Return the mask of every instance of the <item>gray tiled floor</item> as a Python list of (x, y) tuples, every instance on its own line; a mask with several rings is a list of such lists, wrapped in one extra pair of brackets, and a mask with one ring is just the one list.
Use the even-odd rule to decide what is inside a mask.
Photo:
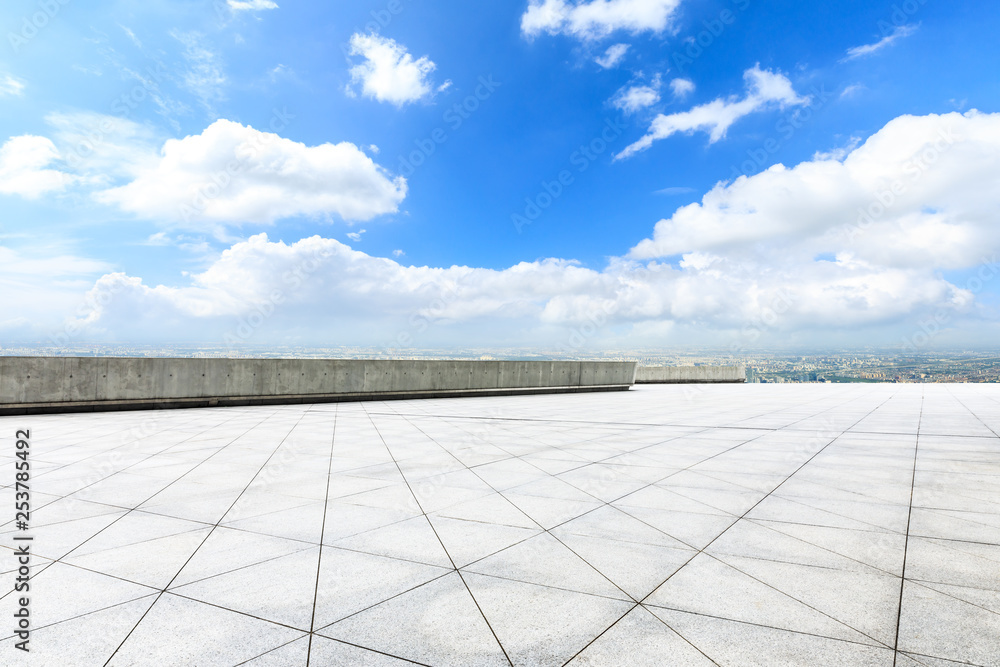
[[(748, 385), (744, 386), (643, 386), (617, 393), (5, 418), (1, 507), (8, 508), (0, 555), (3, 590), (13, 587), (12, 435), (17, 427), (32, 429), (33, 503), (32, 653), (26, 663), (8, 635), (0, 644), (0, 664), (53, 665), (596, 665), (1000, 665), (1000, 385)], [(15, 596), (8, 591), (0, 607), (9, 634)]]

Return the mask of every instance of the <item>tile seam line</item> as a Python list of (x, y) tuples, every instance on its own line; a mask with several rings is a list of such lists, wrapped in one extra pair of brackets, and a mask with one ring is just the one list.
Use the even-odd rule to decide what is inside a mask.
[(948, 587), (963, 588), (974, 590), (988, 590), (991, 592), (997, 592), (990, 589), (979, 589), (969, 586), (958, 586), (941, 582), (936, 582), (925, 580), (920, 580), (911, 578), (909, 582), (950, 598), (958, 602), (978, 608), (988, 613), (996, 616), (1000, 616), (1000, 611), (995, 611), (964, 599), (955, 596), (945, 591), (934, 588), (934, 585), (940, 585)]
[[(734, 570), (766, 587), (771, 589), (783, 596), (795, 601), (802, 605), (840, 625), (845, 627), (860, 635), (867, 637), (877, 644), (877, 648), (884, 648), (888, 650), (892, 650), (888, 645), (864, 631), (854, 627), (850, 624), (784, 591), (783, 591), (736, 566), (710, 553), (702, 553), (707, 557), (720, 563)], [(792, 565), (799, 565), (796, 563), (788, 563)], [(832, 570), (837, 570), (837, 568), (828, 568)]]
[[(70, 564), (63, 560), (85, 544), (89, 542), (105, 531), (109, 529), (123, 519), (139, 509), (143, 504), (168, 488), (184, 477), (192, 472), (204, 463), (230, 445), (237, 439), (243, 436), (238, 436), (226, 445), (220, 448), (214, 453), (177, 478), (155, 493), (139, 503), (134, 507), (126, 509), (120, 516), (103, 528), (78, 544), (58, 558), (54, 559), (46, 566), (46, 569), (53, 564), (57, 563)], [(58, 499), (60, 500), (68, 498), (83, 489), (78, 490)], [(270, 415), (257, 423), (258, 425), (270, 419), (274, 415)], [(0, 599), (3, 599), (15, 591), (11, 590), (4, 594)], [(244, 435), (254, 428), (252, 427), (243, 433)], [(106, 479), (118, 473), (114, 473), (103, 479)], [(176, 446), (184, 442), (183, 440), (182, 442), (171, 446)]]
[(799, 630), (794, 630), (773, 625), (725, 617), (707, 613), (648, 603), (642, 603), (643, 608), (647, 606), (659, 609), (708, 618), (734, 623), (775, 630), (792, 634), (808, 636), (877, 649), (885, 651), (892, 651), (892, 648), (877, 640), (872, 639), (875, 644), (854, 640), (833, 637), (815, 632), (807, 632)]
[[(54, 627), (65, 623), (71, 622), (84, 617), (138, 601), (155, 596), (160, 592), (159, 589), (154, 589), (149, 592), (134, 598), (128, 599), (105, 606), (101, 608), (79, 614), (57, 621), (52, 622), (45, 625), (33, 626), (31, 630), (39, 630)], [(0, 642), (3, 642), (18, 637), (14, 634), (0, 638)]]
[[(765, 500), (779, 488), (788, 480), (807, 465), (841, 437), (845, 433), (850, 432), (850, 426), (822, 447), (800, 466), (786, 477), (783, 481), (774, 488), (752, 507), (742, 514), (737, 521), (717, 535), (713, 540), (695, 553), (695, 555), (657, 586), (654, 590), (639, 602), (643, 605), (649, 598), (654, 593), (695, 558), (699, 554), (703, 552), (707, 549), (717, 540), (756, 507)], [(894, 393), (884, 400), (877, 406), (861, 417), (855, 424), (859, 423), (875, 412), (897, 394)], [(677, 630), (671, 627), (673, 631), (682, 636)]]
[[(990, 667), (992, 666), (961, 660), (957, 660), (940, 656), (936, 656), (915, 651), (902, 651), (900, 652), (909, 657), (916, 656), (923, 658), (929, 658), (938, 661), (954, 662), (957, 665), (965, 665), (969, 667)], [(920, 663), (925, 665), (928, 663)]]
[(441, 538), (413, 490), (409, 482), (375, 422), (362, 403), (362, 409), (375, 430), (396, 467), (414, 501), (437, 538), (439, 543), (451, 562), (455, 572), (457, 573), (465, 588), (491, 633), (509, 665), (513, 667), (513, 662), (482, 609), (479, 603), (461, 572), (457, 567), (453, 558)]
[[(359, 609), (318, 628), (312, 633), (332, 639), (334, 638), (323, 634), (323, 631), (343, 621), (358, 615), (381, 605), (391, 600), (395, 599), (433, 583), (457, 571), (456, 570), (437, 566), (433, 566), (445, 571), (432, 578), (393, 594), (381, 600), (376, 601), (361, 609)], [(359, 645), (357, 646), (370, 650), (376, 650)], [(346, 643), (350, 643), (343, 640), (336, 640)]]
[[(542, 534), (548, 534), (565, 548), (579, 558), (613, 586), (624, 594), (629, 601), (636, 602), (634, 598), (574, 550), (553, 534), (534, 518), (530, 516), (514, 503), (501, 491), (485, 480), (474, 468), (463, 463), (454, 453), (447, 449), (417, 425), (412, 423), (407, 417), (402, 418), (441, 449), (447, 453), (467, 470), (476, 476), (480, 481), (491, 489), (512, 507), (536, 525), (541, 532), (535, 534), (490, 554), (484, 556), (464, 565), (463, 570), (490, 557), (517, 546)], [(505, 461), (513, 459), (522, 460), (519, 456), (511, 454), (505, 449), (497, 445), (492, 445), (510, 455), (512, 459), (504, 459)], [(546, 472), (529, 462), (525, 462), (542, 472)], [(446, 507), (438, 512), (449, 509)], [(546, 473), (551, 477), (555, 476)]]
[(303, 633), (303, 635), (278, 646), (268, 650), (249, 659), (235, 664), (234, 667), (240, 667), (274, 652), (292, 644), (297, 641), (299, 641), (307, 635)]
[(661, 619), (647, 609), (642, 604), (635, 602), (628, 611), (613, 623), (603, 630), (563, 664), (563, 667), (567, 667), (571, 663), (604, 635), (637, 609), (641, 609), (648, 614), (690, 646), (707, 660), (717, 667), (722, 667), (714, 660), (686, 638), (679, 634), (668, 625)]
[(329, 498), (333, 464), (333, 455), (336, 444), (336, 435), (339, 412), (339, 405), (335, 405), (332, 430), (330, 441), (330, 451), (328, 459), (328, 465), (326, 485), (324, 496), (324, 505), (319, 544), (319, 550), (317, 558), (316, 575), (307, 646), (306, 667), (310, 666), (313, 635), (315, 628), (316, 607), (318, 600), (320, 578), (322, 567), (323, 544), (325, 535), (325, 528), (329, 503)]
[(318, 635), (326, 640), (354, 647), (366, 651), (386, 656), (410, 664), (419, 665), (422, 667), (435, 667), (431, 665), (395, 655), (376, 649), (353, 643), (345, 640), (339, 639), (325, 635), (319, 630), (312, 634)]
[[(686, 468), (679, 470), (673, 472), (666, 476), (667, 477), (662, 478), (656, 482), (649, 484), (641, 488), (634, 491), (630, 492), (611, 502), (615, 502), (620, 499), (626, 497), (635, 493), (643, 488), (647, 488), (650, 486), (654, 486), (656, 483), (661, 482), (666, 479), (685, 470), (691, 469), (695, 466), (717, 457), (725, 454), (729, 452), (745, 445), (768, 435), (769, 431), (764, 433), (761, 433), (755, 437), (751, 438), (740, 443), (738, 443), (721, 451), (700, 461), (692, 464)], [(541, 528), (552, 537), (558, 541), (566, 548), (572, 553), (573, 553), (579, 558), (589, 565), (589, 566), (600, 574), (617, 588), (627, 595), (630, 599), (634, 600), (634, 598), (619, 587), (619, 586), (609, 579), (586, 559), (581, 556), (574, 550), (567, 545), (555, 535), (550, 531), (564, 524), (571, 520), (568, 520), (559, 525), (551, 527), (553, 529), (546, 529), (539, 524), (533, 519), (530, 520), (534, 521)], [(425, 432), (417, 425), (412, 422), (408, 417), (400, 415), (394, 415), (397, 416), (401, 416), (403, 420), (410, 424), (414, 428), (421, 432), (424, 436), (428, 438), (442, 449), (448, 453), (460, 463), (462, 463), (453, 453), (446, 449), (439, 443), (438, 443), (436, 439), (432, 437)], [(692, 643), (685, 637), (679, 633), (673, 628), (672, 628), (657, 617), (657, 619), (683, 640), (689, 644), (708, 659), (714, 664), (718, 664), (707, 655), (699, 648)], [(797, 423), (806, 419), (811, 419), (817, 416), (825, 413), (835, 409), (841, 406), (851, 402), (852, 399), (839, 403), (835, 406), (825, 409), (813, 414), (803, 417), (795, 422), (792, 422), (792, 424)], [(651, 443), (628, 453), (634, 453), (641, 450), (661, 444), (664, 442), (668, 442), (674, 440), (685, 437), (685, 435), (691, 435), (689, 434), (682, 434), (668, 439), (662, 442), (656, 443)], [(516, 508), (517, 506), (512, 503), (502, 492), (498, 491), (494, 487), (484, 480), (469, 466), (465, 466), (466, 469), (475, 474), (482, 481), (486, 484), (492, 488), (502, 497), (510, 503)], [(636, 519), (637, 520), (655, 530), (660, 533), (665, 535), (670, 538), (682, 543), (689, 547), (694, 548), (682, 541), (675, 538), (666, 533), (659, 529), (654, 526), (652, 526), (645, 522), (640, 519)], [(606, 502), (594, 496), (591, 496), (603, 504), (601, 506), (593, 509), (581, 516), (585, 515), (602, 508), (605, 506), (610, 506), (621, 511), (623, 511), (613, 505), (612, 506), (610, 502)], [(580, 650), (576, 655), (578, 655), (593, 643), (600, 636), (618, 622), (617, 620), (616, 622), (607, 628), (603, 631), (596, 637), (589, 642), (583, 647)], [(807, 405), (817, 402), (822, 399), (813, 399), (815, 400), (806, 401), (798, 405)], [(617, 453), (617, 455), (603, 459), (591, 464), (598, 464), (615, 457), (621, 455)], [(540, 469), (538, 469), (542, 472), (545, 472), (551, 477), (559, 478), (557, 476)], [(502, 451), (509, 454), (504, 448), (497, 445), (493, 445), (498, 447)], [(702, 432), (707, 431), (712, 429), (709, 427), (697, 432)], [(875, 411), (872, 410), (861, 418), (862, 419), (866, 418), (870, 413)], [(534, 467), (537, 468), (533, 463), (527, 462)], [(833, 619), (835, 622), (842, 623), (836, 619)], [(775, 430), (781, 430), (786, 427), (782, 427)], [(520, 459), (520, 456), (514, 455), (516, 458)], [(501, 549), (501, 550), (495, 553), (499, 553), (505, 549)], [(629, 516), (627, 512), (622, 512)], [(575, 485), (570, 484), (570, 486), (574, 486), (575, 489)], [(878, 641), (873, 638), (872, 637), (873, 641)], [(592, 494), (587, 493), (588, 496)], [(856, 630), (855, 630), (855, 632), (861, 632)], [(746, 428), (741, 430), (747, 430)], [(591, 465), (590, 463), (585, 465)], [(631, 517), (634, 519), (637, 517)], [(739, 519), (737, 516), (737, 522)], [(530, 537), (525, 539), (531, 539)], [(864, 632), (859, 634), (865, 634)], [(474, 561), (474, 563), (479, 561)], [(821, 611), (817, 613), (822, 613)], [(853, 630), (855, 628), (850, 628)], [(731, 525), (735, 525), (735, 523)], [(481, 561), (482, 559), (478, 559)], [(517, 545), (510, 545), (515, 546)], [(572, 660), (573, 658), (569, 659)], [(465, 432), (468, 433), (468, 431)], [(508, 547), (506, 548), (512, 548)], [(639, 603), (639, 601), (636, 602)], [(767, 413), (762, 413), (765, 414)], [(762, 415), (757, 415), (760, 416)], [(561, 480), (564, 481), (566, 480)], [(490, 554), (493, 555), (495, 554)], [(846, 626), (849, 627), (851, 626)]]
[[(949, 386), (948, 392), (952, 397), (955, 400), (965, 409), (971, 414), (986, 428), (996, 437), (1000, 437), (1000, 434), (990, 426), (983, 421), (981, 417), (964, 403), (961, 399), (956, 396)], [(978, 436), (981, 437), (989, 438), (989, 436)]]
[(920, 432), (922, 422), (926, 389), (921, 388), (921, 406), (916, 435), (914, 439), (914, 448), (910, 498), (907, 520), (906, 535), (904, 543), (903, 563), (901, 573), (894, 644), (893, 667), (897, 665), (899, 653), (899, 637), (903, 606), (903, 600), (906, 578), (906, 572), (910, 526), (912, 518), (913, 500), (919, 450)]
[[(61, 500), (67, 500), (65, 499), (76, 500), (82, 502), (96, 502), (94, 501), (89, 501), (81, 499), (76, 499), (72, 498), (72, 496), (84, 490), (109, 479), (122, 472), (124, 472), (130, 469), (164, 453), (175, 447), (179, 446), (187, 442), (201, 434), (207, 432), (207, 431), (217, 427), (211, 425), (207, 430), (199, 432), (179, 442), (169, 446), (164, 449), (158, 451), (132, 464), (114, 472), (94, 482), (69, 493), (58, 497), (54, 500), (47, 504), (38, 508), (39, 511), (45, 507)], [(123, 444), (117, 447), (102, 453), (108, 453), (121, 448), (129, 445)], [(232, 418), (224, 421), (222, 424), (228, 423), (236, 419), (236, 415)], [(2, 524), (0, 524), (0, 528), (5, 527), (9, 523), (13, 523), (13, 521), (9, 521)], [(228, 444), (218, 449), (220, 451), (230, 444), (232, 444), (231, 440)], [(263, 418), (265, 419), (258, 423), (258, 424), (263, 422), (270, 418), (270, 416)], [(130, 511), (137, 508), (124, 508)], [(199, 465), (209, 459), (205, 459), (197, 465)], [(94, 457), (88, 457), (82, 460), (87, 460)], [(74, 465), (79, 462), (75, 462), (67, 465)], [(246, 431), (242, 434), (244, 435), (250, 431)], [(165, 487), (159, 491), (163, 491), (166, 487)], [(94, 456), (99, 456), (99, 454), (95, 454)], [(242, 436), (238, 436), (234, 440), (238, 438)], [(9, 487), (3, 487), (6, 488), (11, 488)], [(155, 496), (155, 495), (150, 497), (151, 498)], [(62, 466), (61, 468), (67, 466)], [(176, 479), (173, 481), (177, 481)]]
[[(735, 449), (755, 440), (760, 437), (763, 437), (764, 433), (754, 438), (750, 439), (732, 446), (724, 450), (681, 469), (674, 471), (652, 483), (648, 483), (639, 489), (629, 492), (618, 498), (611, 501), (605, 501), (576, 486), (571, 483), (561, 479), (558, 475), (548, 472), (540, 468), (530, 461), (524, 461), (521, 455), (511, 454), (512, 459), (520, 460), (543, 473), (550, 478), (558, 479), (584, 494), (594, 499), (594, 501), (600, 503), (600, 505), (578, 516), (584, 516), (600, 509), (606, 506), (609, 506), (620, 511), (620, 509), (611, 504), (632, 494), (659, 483), (672, 476), (688, 470), (694, 466)], [(551, 531), (569, 522), (578, 517), (564, 521), (549, 528), (543, 526), (536, 520), (526, 514), (524, 515), (532, 521), (544, 532), (549, 534), (569, 550), (576, 555), (606, 578), (606, 576), (598, 570), (584, 558), (578, 554), (555, 535)], [(524, 513), (518, 506), (507, 498), (505, 493), (515, 490), (517, 486), (503, 491), (498, 490), (481, 477), (474, 469), (476, 466), (465, 466), (465, 468), (477, 476), (481, 481), (492, 489), (515, 508)], [(407, 419), (406, 421), (436, 444), (460, 463), (462, 463), (454, 454), (445, 448), (435, 439), (424, 432), (418, 425), (414, 424)], [(627, 453), (634, 453), (650, 447), (658, 446), (685, 436), (679, 435), (660, 442), (647, 444), (637, 449)], [(694, 549), (693, 547), (653, 526), (650, 525), (638, 518), (632, 517), (660, 533), (682, 544), (686, 547)], [(591, 465), (599, 465), (612, 458), (623, 455), (620, 453), (594, 462), (586, 463), (580, 466), (581, 468)], [(492, 445), (503, 451), (509, 454), (504, 448), (498, 445)], [(478, 559), (471, 564), (478, 562), (489, 556)], [(614, 582), (610, 582), (614, 585), (621, 590)], [(500, 549), (497, 553), (506, 549)], [(543, 495), (542, 498), (549, 498)], [(629, 598), (635, 600), (630, 595)], [(572, 468), (575, 470), (580, 468)], [(627, 512), (622, 512), (626, 514)], [(516, 546), (516, 544), (511, 546)]]
[[(700, 464), (725, 454), (767, 435), (767, 433), (761, 433), (761, 434), (743, 441), (692, 464), (684, 468), (674, 471), (652, 483), (647, 484), (639, 489), (627, 493), (620, 497), (609, 502), (596, 497), (591, 494), (568, 482), (566, 482), (556, 475), (549, 473), (539, 468), (529, 461), (524, 461), (550, 477), (557, 478), (598, 501), (601, 505), (579, 516), (585, 516), (606, 506), (609, 506), (615, 509), (649, 527), (657, 532), (666, 536), (671, 539), (680, 543), (691, 550), (696, 550), (693, 546), (669, 534), (639, 518), (634, 516), (612, 504), (637, 492), (655, 485), (681, 472), (687, 471)], [(613, 585), (633, 600), (635, 599), (612, 581), (602, 572), (558, 537), (558, 536), (551, 532), (574, 519), (569, 519), (548, 529), (544, 527), (535, 520), (529, 516), (528, 518), (535, 522), (541, 529), (559, 542), (567, 549), (596, 571)], [(404, 420), (423, 434), (442, 449), (448, 453), (460, 463), (462, 463), (455, 455), (441, 445), (432, 437), (425, 432), (417, 425), (412, 423), (407, 417), (403, 417)], [(682, 434), (656, 443), (650, 443), (629, 452), (630, 454), (675, 440), (691, 434)], [(465, 466), (469, 471), (474, 473), (482, 481), (490, 487), (510, 504), (524, 513), (520, 508), (506, 497), (505, 492), (497, 491), (494, 487), (484, 480), (470, 467)], [(852, 398), (834, 406), (808, 416), (804, 417), (798, 421), (809, 419), (851, 402)], [(474, 561), (470, 565), (485, 559), (486, 558), (501, 552), (531, 538), (526, 538), (526, 540), (519, 541), (517, 544), (511, 545), (494, 553)], [(588, 465), (597, 465), (621, 455), (620, 453), (592, 463), (585, 464), (581, 467)], [(807, 405), (817, 402), (822, 399), (814, 399), (798, 404), (800, 406)], [(509, 453), (502, 446), (494, 445), (506, 453)], [(726, 515), (735, 517), (739, 519), (736, 515), (727, 512)], [(711, 430), (711, 428), (707, 428), (695, 433)], [(519, 455), (512, 455), (517, 459), (522, 460)], [(510, 488), (505, 491), (511, 491)]]
[[(156, 604), (166, 592), (170, 585), (183, 570), (209, 538), (228, 513), (236, 504), (260, 473), (284, 444), (305, 417), (304, 412), (295, 422), (272, 452), (230, 506), (229, 509), (211, 529), (202, 541), (188, 557), (164, 588), (163, 592), (159, 593), (153, 603), (139, 619), (107, 659), (103, 667), (107, 667), (117, 653), (125, 644)], [(268, 419), (276, 413), (272, 412)]]

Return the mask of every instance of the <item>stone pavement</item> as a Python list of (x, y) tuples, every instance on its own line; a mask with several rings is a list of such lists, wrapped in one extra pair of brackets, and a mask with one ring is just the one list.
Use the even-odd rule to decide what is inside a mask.
[[(812, 385), (641, 386), (621, 393), (505, 397), (0, 418), (1, 456), (0, 618), (0, 664), (25, 665), (508, 665), (803, 665), (896, 666), (1000, 665), (1000, 385)], [(31, 654), (14, 649), (15, 534), (32, 536)], [(14, 529), (14, 432), (31, 428), (31, 520), (28, 532)]]

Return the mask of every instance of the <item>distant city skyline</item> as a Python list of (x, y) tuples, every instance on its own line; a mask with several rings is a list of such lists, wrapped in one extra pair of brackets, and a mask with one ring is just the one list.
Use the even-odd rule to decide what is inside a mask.
[(532, 0), (481, 4), (444, 0), (347, 0), (333, 4), (230, 0), (72, 3), (17, 0), (0, 8), (5, 34), (0, 49), (0, 290), (0, 348), (43, 346), (64, 350), (91, 343), (131, 346), (212, 345), (236, 353), (266, 346), (395, 350), (523, 349), (584, 356), (602, 351), (707, 347), (745, 356), (759, 350), (881, 348), (912, 356), (957, 348), (988, 349), (1000, 338), (1000, 95), (992, 73), (1000, 69), (1000, 14), (979, 3), (845, 1), (832, 6), (779, 0)]

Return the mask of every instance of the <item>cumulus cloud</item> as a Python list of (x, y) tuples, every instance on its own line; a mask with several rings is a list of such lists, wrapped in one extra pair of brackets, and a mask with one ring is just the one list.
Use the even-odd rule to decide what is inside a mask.
[(865, 266), (904, 271), (971, 268), (982, 261), (984, 253), (1000, 250), (1000, 225), (996, 224), (1000, 167), (1000, 114), (968, 113), (896, 118), (862, 144), (846, 151), (821, 154), (790, 169), (779, 164), (759, 174), (716, 185), (701, 201), (681, 208), (670, 218), (657, 223), (652, 237), (636, 244), (629, 256), (637, 260), (698, 252), (765, 264), (776, 259), (775, 250), (790, 260), (826, 254), (835, 256), (837, 266), (848, 268)]
[(661, 32), (672, 25), (672, 19), (682, 0), (583, 0), (570, 2), (566, 0), (531, 0), (521, 20), (521, 29), (524, 36), (532, 38), (544, 33), (553, 34), (564, 34), (586, 40), (599, 39), (617, 31), (624, 31), (634, 34), (645, 32)]
[(78, 180), (76, 177), (52, 166), (61, 164), (61, 155), (53, 142), (49, 138), (33, 135), (24, 135), (10, 138), (0, 148), (0, 194), (16, 194), (28, 199), (35, 199), (46, 193), (61, 191)]
[(596, 58), (595, 61), (599, 66), (605, 69), (610, 69), (615, 67), (623, 61), (630, 47), (628, 44), (616, 44), (611, 46), (605, 51), (604, 55)]
[(888, 34), (878, 41), (873, 43), (859, 46), (848, 49), (847, 53), (841, 62), (844, 62), (871, 55), (891, 45), (899, 40), (910, 36), (918, 30), (918, 25), (907, 24), (896, 27)]
[(138, 169), (136, 177), (128, 184), (94, 193), (97, 200), (149, 219), (185, 225), (267, 223), (294, 216), (336, 216), (349, 221), (363, 221), (397, 210), (407, 191), (406, 179), (393, 176), (379, 166), (358, 147), (347, 142), (309, 146), (227, 120), (218, 120), (200, 134), (166, 141), (157, 160)]
[[(404, 46), (391, 39), (373, 33), (367, 34), (355, 33), (350, 40), (350, 55), (363, 57), (365, 61), (351, 68), (352, 85), (347, 88), (348, 95), (356, 95), (354, 86), (360, 85), (361, 93), (370, 98), (400, 106), (432, 96), (433, 86), (428, 77), (436, 69), (436, 65), (426, 56), (414, 59)], [(450, 82), (446, 82), (442, 89), (446, 88)]]
[(659, 93), (655, 88), (648, 86), (630, 86), (620, 90), (615, 96), (612, 101), (613, 106), (621, 110), (627, 114), (631, 114), (654, 105), (660, 101), (660, 97)]
[(678, 99), (684, 99), (695, 90), (695, 85), (691, 80), (682, 78), (676, 78), (671, 81), (670, 86), (674, 97)]
[(770, 70), (761, 70), (759, 65), (745, 71), (746, 94), (742, 99), (732, 96), (726, 99), (720, 98), (706, 104), (695, 107), (687, 111), (668, 115), (660, 114), (653, 121), (646, 135), (616, 155), (614, 159), (624, 159), (648, 148), (655, 142), (681, 132), (689, 134), (698, 131), (708, 133), (710, 143), (714, 143), (725, 137), (729, 128), (742, 117), (774, 107), (783, 108), (789, 106), (803, 105), (809, 103), (809, 98), (798, 95), (787, 77)]

